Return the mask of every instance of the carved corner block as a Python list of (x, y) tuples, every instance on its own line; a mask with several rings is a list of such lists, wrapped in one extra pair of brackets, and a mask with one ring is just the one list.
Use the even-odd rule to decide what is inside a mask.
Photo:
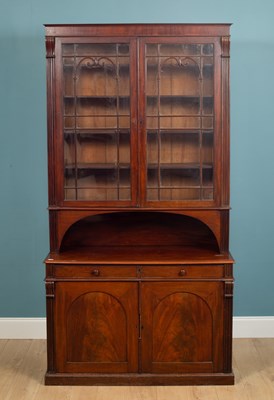
[(221, 45), (222, 53), (221, 57), (224, 58), (230, 58), (230, 37), (228, 36), (223, 36), (225, 37), (221, 37)]
[(46, 37), (45, 41), (46, 47), (46, 58), (55, 58), (55, 38), (53, 37)]

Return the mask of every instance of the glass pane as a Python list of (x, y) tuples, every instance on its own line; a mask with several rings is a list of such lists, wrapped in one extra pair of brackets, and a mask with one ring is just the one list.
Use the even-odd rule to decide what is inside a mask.
[(149, 131), (148, 133), (147, 142), (147, 159), (149, 164), (157, 164), (158, 162), (158, 137), (157, 132), (153, 131)]
[(203, 97), (203, 114), (208, 115), (213, 115), (213, 97)]
[(105, 57), (80, 57), (75, 58), (75, 87), (77, 96), (115, 96), (118, 94), (117, 81), (117, 67), (116, 58), (112, 57)]
[(191, 188), (183, 189), (179, 189), (175, 188), (177, 189), (168, 189), (170, 190), (165, 189), (161, 189), (160, 194), (160, 199), (170, 201), (168, 200), (178, 201), (183, 199), (186, 200), (197, 200), (197, 198), (199, 198), (200, 193), (200, 189)]
[(131, 198), (131, 194), (130, 189), (127, 189), (121, 188), (119, 192), (119, 199), (122, 200), (130, 200)]
[(209, 166), (206, 168), (205, 166), (202, 171), (203, 175), (203, 186), (212, 186), (213, 184), (213, 169)]
[(157, 56), (158, 54), (158, 44), (147, 44), (146, 49), (146, 55), (149, 56)]
[(94, 133), (89, 137), (77, 136), (77, 143), (76, 141), (77, 152), (76, 156), (78, 165), (90, 164), (90, 163), (94, 164), (98, 163), (107, 165), (110, 164), (117, 163), (118, 155), (118, 149), (117, 145), (118, 137), (115, 133), (103, 134), (105, 133), (100, 133), (96, 134)]
[(212, 188), (208, 189), (204, 189), (202, 192), (202, 198), (205, 200), (211, 200), (213, 199), (213, 195), (214, 193)]
[(202, 161), (204, 164), (208, 164), (212, 165), (213, 163), (213, 148), (214, 144), (213, 139), (213, 131), (203, 132), (202, 143)]
[(201, 126), (201, 117), (185, 116), (180, 117), (176, 116), (171, 116), (169, 117), (161, 117), (159, 118), (160, 124), (160, 128), (165, 129), (187, 129), (185, 130), (194, 129), (199, 129)]
[(152, 189), (148, 188), (147, 191), (147, 200), (154, 201), (158, 201), (159, 199), (159, 193), (158, 195), (159, 190), (157, 189)]
[(158, 201), (159, 199), (163, 201), (168, 201), (172, 200), (175, 201), (179, 201), (183, 199), (186, 200), (196, 200), (199, 196), (199, 194), (200, 190), (195, 188), (181, 189), (150, 189), (150, 187), (147, 191), (147, 199), (151, 201)]
[(202, 174), (202, 183), (203, 187), (207, 187), (202, 192), (203, 199), (213, 199), (213, 169), (214, 161), (213, 157), (214, 155), (213, 148), (214, 144), (213, 139), (213, 131), (203, 132), (202, 143), (202, 167), (203, 165)]
[(164, 187), (168, 186), (173, 187), (179, 187), (179, 188), (199, 185), (199, 168), (190, 168), (180, 169), (179, 167), (175, 169), (172, 169), (167, 167), (167, 169), (162, 169), (161, 172), (161, 186)]
[(181, 44), (177, 43), (179, 44), (161, 44), (160, 47), (160, 55), (168, 56), (175, 56), (194, 55), (199, 55), (201, 51), (201, 45), (199, 44)]
[(200, 58), (196, 57), (161, 57), (160, 62), (161, 62), (160, 83), (160, 94), (163, 95), (175, 96), (173, 95), (182, 96), (200, 96), (200, 79), (201, 75), (200, 70)]
[(203, 54), (206, 55), (213, 55), (213, 44), (204, 44), (203, 47)]
[(195, 115), (199, 114), (200, 103), (200, 99), (198, 97), (174, 96), (171, 97), (167, 96), (161, 96), (160, 101), (160, 114), (163, 115), (167, 114), (171, 116), (190, 115)]
[(127, 44), (119, 44), (118, 48), (119, 54), (120, 55), (128, 55), (129, 53), (129, 45)]
[(159, 88), (158, 81), (157, 76), (158, 78), (158, 70), (159, 66), (158, 61), (156, 58), (148, 58), (146, 63), (147, 67), (147, 77), (146, 90), (147, 98), (149, 98), (152, 96), (158, 96)]
[(203, 119), (202, 117), (202, 128), (207, 129), (213, 129), (213, 118), (208, 117), (204, 117)]
[(203, 70), (202, 68), (203, 74), (202, 88), (203, 96), (209, 98), (213, 96), (214, 84), (213, 78), (214, 74), (214, 70), (213, 57), (202, 57), (203, 65)]
[(76, 196), (75, 191), (75, 189), (65, 189), (65, 198), (68, 200), (74, 200)]
[(116, 44), (114, 43), (83, 43), (79, 44), (75, 44), (75, 54), (78, 55), (115, 55), (116, 53)]
[(148, 188), (157, 188), (159, 185), (158, 169), (157, 168), (151, 169), (149, 169), (153, 166), (151, 164), (150, 167), (148, 168), (147, 179)]
[(118, 118), (114, 117), (100, 116), (94, 115), (96, 116), (75, 116), (74, 120), (76, 129), (77, 128), (88, 129), (96, 129), (97, 127), (106, 128), (104, 129), (111, 128), (117, 128), (117, 126)]
[(107, 201), (118, 200), (131, 200), (130, 143), (130, 74), (129, 43), (84, 43), (82, 44), (69, 44), (63, 45), (63, 84), (64, 96), (63, 100), (64, 120), (64, 195), (66, 200)]
[(161, 134), (161, 144), (160, 163), (163, 165), (168, 164), (172, 164), (174, 166), (180, 165), (185, 166), (189, 164), (198, 164), (199, 166), (200, 159), (199, 136), (199, 132), (165, 132)]
[(163, 43), (154, 43), (146, 45), (146, 117), (147, 139), (147, 199), (156, 201), (183, 200), (206, 200), (213, 199), (213, 191), (214, 171), (213, 167), (214, 117), (214, 61), (213, 56), (214, 48), (213, 44)]
[(62, 47), (62, 51), (63, 55), (70, 55), (74, 53), (74, 44), (64, 44)]
[(96, 188), (91, 189), (87, 188), (83, 189), (78, 189), (77, 192), (77, 200), (88, 201), (94, 198), (98, 201), (106, 201), (106, 200), (110, 201), (114, 201), (118, 199), (118, 193), (117, 189), (113, 189), (96, 187)]

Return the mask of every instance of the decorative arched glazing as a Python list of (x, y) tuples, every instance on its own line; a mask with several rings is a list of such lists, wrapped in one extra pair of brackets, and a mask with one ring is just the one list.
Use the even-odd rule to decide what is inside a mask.
[(96, 201), (130, 200), (131, 196), (130, 136), (130, 67), (129, 45), (125, 43), (82, 43), (84, 44), (63, 45), (64, 99), (64, 194), (65, 200)]
[(214, 77), (213, 44), (187, 44), (151, 43), (146, 45), (146, 104), (147, 110), (146, 117), (147, 139), (148, 146), (147, 151), (147, 196), (149, 201), (192, 200), (212, 200), (214, 196), (213, 146), (214, 140), (214, 100), (213, 95)]

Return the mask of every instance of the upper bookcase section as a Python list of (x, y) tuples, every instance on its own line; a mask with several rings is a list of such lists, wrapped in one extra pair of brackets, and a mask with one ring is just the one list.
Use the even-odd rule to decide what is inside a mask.
[(121, 207), (168, 208), (180, 207), (193, 208), (229, 207), (229, 24), (144, 24), (118, 25), (46, 25), (46, 37), (48, 89), (49, 195), (50, 206), (96, 207), (113, 208)]

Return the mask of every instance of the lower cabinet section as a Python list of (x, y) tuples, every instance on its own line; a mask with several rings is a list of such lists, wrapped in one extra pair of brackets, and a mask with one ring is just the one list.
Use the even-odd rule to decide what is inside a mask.
[[(122, 280), (98, 280), (62, 279), (58, 278), (46, 283), (54, 286), (48, 299), (48, 346), (49, 366), (46, 380), (47, 384), (190, 384), (233, 384), (233, 375), (231, 369), (231, 297), (225, 297), (225, 289), (226, 283), (224, 279), (206, 280), (198, 279), (182, 280), (143, 279), (136, 277)], [(56, 275), (60, 274), (62, 267), (56, 267)]]

